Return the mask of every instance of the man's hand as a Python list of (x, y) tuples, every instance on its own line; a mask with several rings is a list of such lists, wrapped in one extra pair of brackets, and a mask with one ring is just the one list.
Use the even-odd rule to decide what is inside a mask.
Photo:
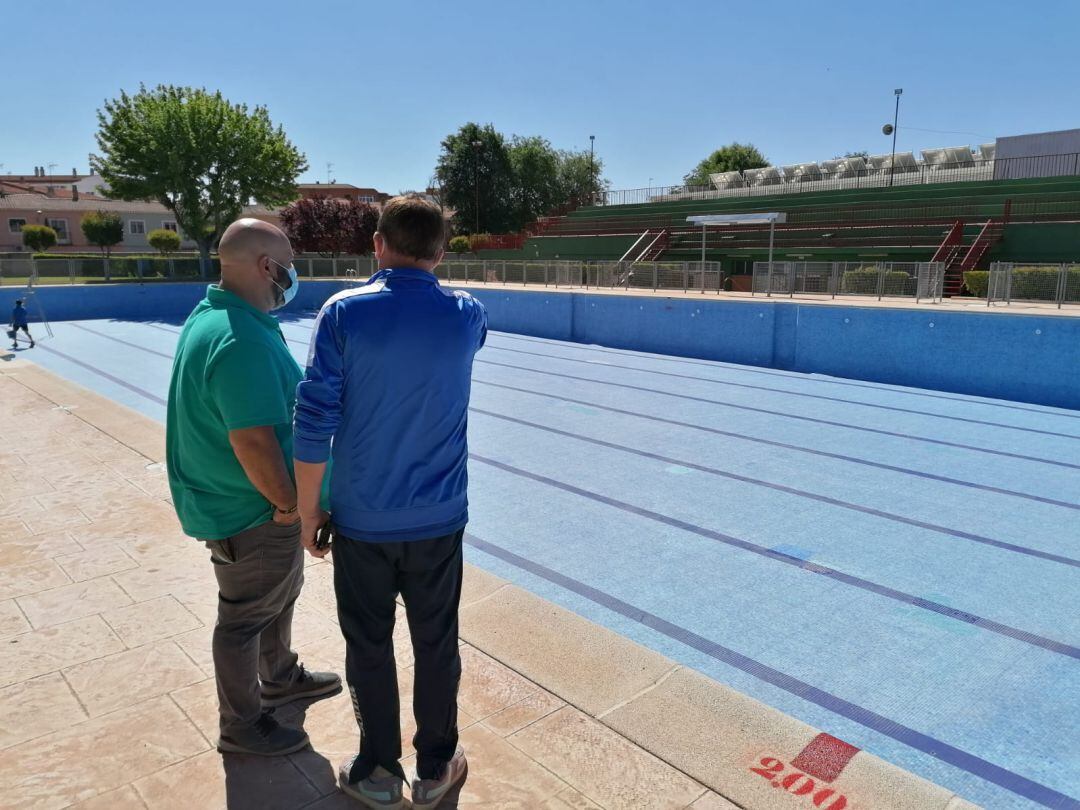
[(280, 525), (285, 525), (289, 526), (294, 525), (301, 520), (299, 513), (296, 509), (286, 512), (275, 506), (272, 516), (273, 522)]
[(304, 548), (314, 557), (322, 559), (330, 552), (330, 546), (320, 549), (316, 547), (316, 540), (319, 530), (329, 521), (329, 513), (321, 510), (316, 513), (301, 515), (301, 542)]

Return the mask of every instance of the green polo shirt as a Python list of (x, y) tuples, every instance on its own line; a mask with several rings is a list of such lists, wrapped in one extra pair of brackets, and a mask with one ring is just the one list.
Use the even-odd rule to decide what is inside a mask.
[(166, 424), (166, 463), (174, 506), (185, 534), (205, 540), (226, 538), (270, 520), (274, 508), (251, 483), (235, 455), (228, 436), (230, 430), (272, 425), (291, 475), (293, 450), (292, 425), (296, 387), (303, 373), (289, 351), (277, 320), (215, 284), (209, 286), (205, 297), (188, 318), (179, 339), (171, 377)]

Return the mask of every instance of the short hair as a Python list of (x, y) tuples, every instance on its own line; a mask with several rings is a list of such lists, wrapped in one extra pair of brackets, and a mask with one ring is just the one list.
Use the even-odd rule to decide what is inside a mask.
[(15, 300), (15, 305), (22, 305), (23, 303), (23, 299), (20, 298)]
[(432, 202), (417, 194), (395, 196), (384, 205), (376, 227), (390, 250), (405, 257), (422, 260), (433, 260), (444, 247), (446, 242), (447, 226), (442, 210)]

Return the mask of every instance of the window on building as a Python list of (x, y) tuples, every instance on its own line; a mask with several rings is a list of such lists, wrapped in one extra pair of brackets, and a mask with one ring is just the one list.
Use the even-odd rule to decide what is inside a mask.
[(58, 244), (70, 243), (70, 237), (68, 229), (68, 221), (65, 219), (47, 219), (47, 225), (56, 231)]
[(370, 203), (374, 202), (374, 197), (369, 195), (363, 195), (358, 198), (362, 202)]
[(129, 220), (129, 233), (133, 235), (141, 235), (145, 234), (145, 221), (139, 220)]
[(178, 227), (176, 222), (171, 220), (163, 220), (161, 226), (163, 229), (168, 230), (175, 232), (178, 232)]
[(26, 220), (22, 218), (10, 218), (8, 221), (9, 233), (21, 233), (22, 227), (26, 224)]

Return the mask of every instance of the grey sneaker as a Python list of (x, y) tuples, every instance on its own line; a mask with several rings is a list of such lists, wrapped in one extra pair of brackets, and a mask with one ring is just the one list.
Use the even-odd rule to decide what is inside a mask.
[(328, 672), (308, 672), (301, 663), (299, 667), (299, 676), (291, 685), (283, 689), (274, 691), (263, 689), (261, 694), (263, 708), (272, 708), (281, 706), (297, 700), (319, 697), (338, 692), (341, 688), (341, 679), (337, 674)]
[(404, 809), (403, 790), (404, 780), (390, 772), (381, 766), (377, 766), (367, 778), (354, 782), (348, 780), (355, 758), (342, 764), (339, 770), (339, 786), (344, 793), (367, 807), (379, 810), (400, 810)]
[(463, 748), (458, 746), (452, 759), (447, 764), (442, 775), (439, 779), (420, 779), (418, 775), (412, 782), (412, 805), (415, 810), (431, 810), (439, 804), (454, 785), (461, 781), (467, 771), (467, 762)]
[(262, 756), (275, 756), (289, 754), (307, 747), (310, 743), (307, 733), (300, 729), (296, 729), (280, 725), (269, 712), (265, 712), (249, 727), (220, 735), (218, 742), (218, 751), (223, 752), (248, 754)]

